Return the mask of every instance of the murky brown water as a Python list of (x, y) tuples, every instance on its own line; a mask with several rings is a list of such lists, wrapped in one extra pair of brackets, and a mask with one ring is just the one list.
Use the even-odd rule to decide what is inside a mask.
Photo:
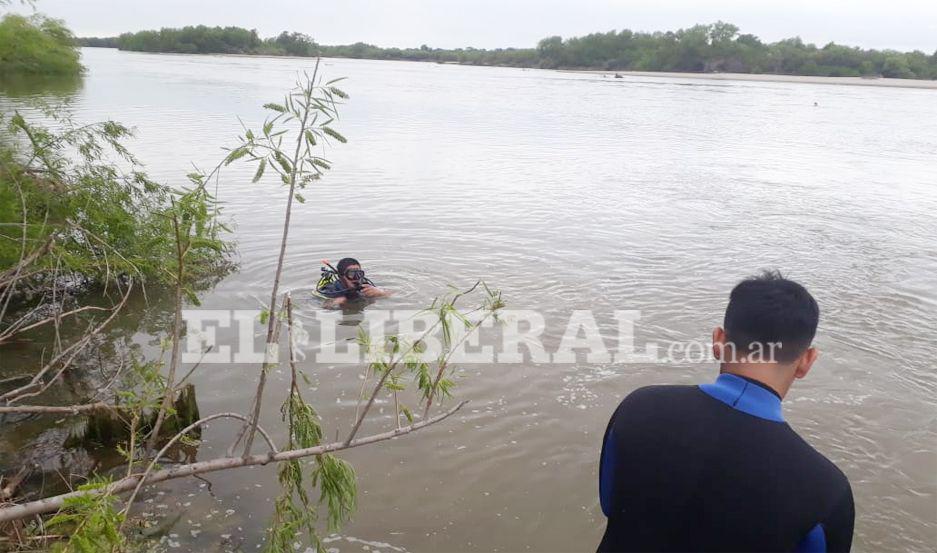
[[(420, 308), (449, 284), (466, 284), (481, 276), (503, 291), (510, 308), (539, 310), (547, 318), (546, 346), (556, 346), (572, 309), (591, 309), (611, 334), (614, 309), (641, 309), (636, 342), (705, 339), (720, 320), (730, 286), (762, 267), (776, 267), (809, 286), (821, 304), (820, 361), (787, 401), (787, 420), (845, 471), (853, 483), (858, 513), (855, 544), (859, 551), (932, 551), (937, 540), (937, 345), (937, 96), (934, 91), (775, 83), (602, 77), (541, 71), (326, 59), (328, 77), (346, 76), (350, 99), (339, 127), (351, 142), (329, 153), (336, 169), (295, 213), (284, 285), (302, 297), (317, 275), (318, 259), (354, 254), (380, 283), (399, 292), (381, 307)], [(597, 457), (606, 421), (622, 395), (651, 383), (704, 382), (714, 377), (714, 365), (600, 365), (578, 364), (467, 366), (456, 392), (473, 403), (453, 419), (420, 433), (346, 454), (359, 473), (360, 510), (340, 538), (328, 544), (343, 551), (580, 551), (594, 549), (605, 523), (597, 499)], [(79, 121), (115, 118), (138, 129), (133, 148), (157, 180), (182, 184), (190, 162), (211, 167), (240, 129), (236, 116), (255, 123), (263, 117), (259, 105), (279, 98), (310, 60), (150, 55), (85, 49), (88, 76), (69, 101)], [(171, 530), (172, 544), (187, 550), (256, 549), (278, 491), (272, 466), (210, 475), (211, 487), (199, 480), (175, 481), (147, 499), (144, 511), (183, 513)], [(203, 298), (208, 309), (253, 309), (268, 298), (285, 195), (273, 185), (249, 185), (251, 167), (226, 172), (219, 195), (236, 227), (241, 268)], [(245, 410), (256, 379), (256, 365), (207, 365), (194, 379), (202, 412)], [(309, 393), (330, 429), (347, 429), (360, 383), (357, 368), (306, 364), (315, 386)], [(233, 424), (208, 428), (199, 458), (222, 454), (234, 432)], [(265, 424), (280, 436), (277, 395), (266, 400)], [(5, 459), (32, 444), (6, 440)], [(155, 351), (148, 332), (135, 335), (145, 351)], [(283, 391), (286, 375), (277, 373), (272, 387)], [(300, 303), (304, 314), (318, 307), (311, 299)], [(388, 412), (369, 426), (391, 425)]]

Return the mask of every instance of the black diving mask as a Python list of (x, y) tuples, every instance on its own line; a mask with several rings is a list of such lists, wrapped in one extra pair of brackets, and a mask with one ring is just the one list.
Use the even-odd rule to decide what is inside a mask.
[(359, 281), (364, 279), (365, 274), (364, 270), (358, 269), (351, 269), (346, 271), (344, 276), (348, 279), (354, 281)]

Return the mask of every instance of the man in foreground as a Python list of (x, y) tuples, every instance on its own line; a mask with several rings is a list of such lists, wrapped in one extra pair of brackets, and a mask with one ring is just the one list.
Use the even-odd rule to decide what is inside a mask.
[(841, 470), (801, 439), (783, 419), (781, 403), (794, 381), (807, 375), (818, 354), (811, 344), (820, 318), (817, 303), (804, 287), (773, 272), (742, 281), (732, 290), (723, 325), (713, 332), (713, 352), (720, 363), (720, 374), (715, 383), (698, 386), (650, 386), (634, 391), (623, 400), (608, 423), (600, 463), (600, 501), (609, 523), (598, 551), (849, 551), (855, 518), (851, 486)]

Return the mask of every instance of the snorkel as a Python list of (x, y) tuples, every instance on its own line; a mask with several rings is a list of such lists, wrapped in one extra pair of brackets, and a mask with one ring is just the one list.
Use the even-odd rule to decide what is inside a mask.
[(323, 259), (322, 258), (321, 263), (335, 274), (339, 276), (339, 273), (337, 269), (331, 265), (328, 259)]

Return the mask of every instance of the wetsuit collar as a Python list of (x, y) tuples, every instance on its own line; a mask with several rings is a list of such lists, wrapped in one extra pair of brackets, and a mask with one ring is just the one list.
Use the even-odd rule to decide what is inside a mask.
[(703, 392), (735, 409), (760, 418), (778, 422), (784, 422), (781, 406), (781, 399), (779, 395), (762, 383), (733, 374), (725, 373), (719, 375), (715, 383), (698, 386)]

